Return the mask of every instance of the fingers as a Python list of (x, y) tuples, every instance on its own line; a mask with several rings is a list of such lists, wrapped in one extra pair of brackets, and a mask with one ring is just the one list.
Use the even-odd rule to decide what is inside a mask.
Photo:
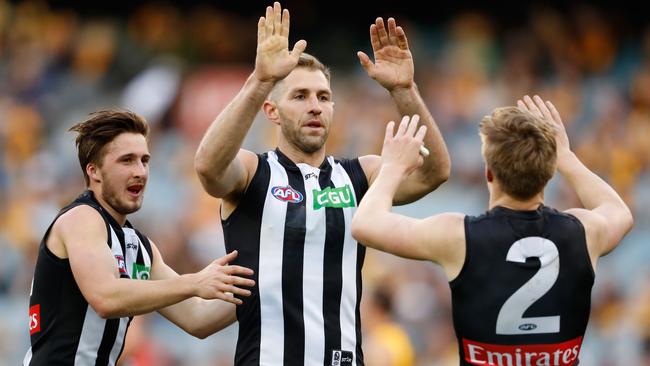
[(376, 24), (372, 24), (370, 27), (370, 38), (373, 51), (374, 52), (375, 52), (381, 48), (381, 43), (379, 39), (378, 28)]
[(229, 275), (245, 275), (249, 276), (254, 274), (253, 270), (249, 268), (236, 265), (230, 265), (226, 266), (223, 266), (222, 269), (223, 273), (225, 273)]
[[(422, 142), (426, 134), (427, 130), (427, 126), (423, 125), (421, 126), (420, 126), (415, 136), (415, 139), (421, 142)], [(428, 155), (427, 153), (426, 155)]]
[(295, 43), (292, 51), (291, 52), (292, 57), (294, 57), (296, 61), (297, 61), (300, 56), (304, 51), (306, 49), (307, 43), (305, 40), (300, 40)]
[(553, 122), (553, 117), (550, 111), (542, 99), (542, 98), (537, 95), (536, 94), (533, 98), (533, 99), (541, 112), (544, 118), (549, 122)]
[(258, 41), (257, 39), (258, 44), (261, 44), (266, 38), (265, 21), (265, 17), (262, 16), (258, 21)]
[(560, 115), (555, 106), (549, 101), (547, 101), (546, 104), (550, 111), (553, 117), (553, 120), (557, 123), (561, 125), (563, 125), (563, 123)]
[(404, 135), (408, 127), (409, 123), (409, 116), (404, 116), (401, 121), (396, 134), (395, 133), (395, 138), (402, 137), (400, 136)]
[(523, 100), (528, 110), (528, 111), (537, 116), (543, 118), (543, 115), (533, 100), (527, 95), (525, 96), (524, 96)]
[(386, 129), (384, 143), (388, 142), (389, 141), (393, 138), (394, 134), (394, 130), (395, 122), (393, 121), (391, 121), (387, 124)]
[(374, 65), (370, 59), (364, 52), (358, 50), (357, 55), (362, 66), (366, 72), (370, 73)]
[(388, 36), (390, 44), (395, 44), (397, 36), (396, 25), (395, 19), (391, 17), (391, 18), (388, 19)]
[(290, 15), (288, 9), (284, 9), (282, 13), (281, 28), (280, 35), (281, 35), (288, 38), (289, 34), (290, 24)]
[(377, 30), (379, 41), (382, 46), (389, 45), (390, 43), (387, 31), (386, 30), (384, 24), (383, 19), (384, 18), (378, 17), (375, 22), (375, 23)]
[(277, 34), (281, 34), (282, 30), (282, 10), (279, 2), (274, 2), (273, 9), (273, 25), (274, 33)]
[(397, 44), (400, 49), (404, 50), (408, 50), (409, 48), (407, 38), (404, 31), (401, 26), (396, 27), (397, 40)]
[(419, 115), (415, 114), (411, 117), (411, 119), (408, 126), (407, 132), (407, 136), (414, 136), (418, 125), (419, 119)]
[(517, 105), (520, 109), (525, 111), (530, 112), (527, 107), (525, 103), (521, 100), (521, 99), (517, 101)]
[(266, 9), (265, 20), (265, 34), (267, 38), (273, 34), (273, 7), (269, 6), (268, 5)]
[(238, 253), (235, 249), (233, 251), (220, 258), (217, 259), (213, 262), (221, 266), (225, 266), (226, 265), (237, 257)]

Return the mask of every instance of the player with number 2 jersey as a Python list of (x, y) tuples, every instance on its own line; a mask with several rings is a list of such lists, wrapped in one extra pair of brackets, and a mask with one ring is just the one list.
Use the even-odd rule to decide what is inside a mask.
[[(527, 366), (570, 366), (578, 364), (581, 345), (589, 317), (591, 291), (598, 258), (614, 249), (633, 225), (633, 218), (627, 206), (613, 189), (581, 163), (569, 148), (569, 142), (558, 112), (550, 102), (526, 96), (514, 107), (498, 108), (482, 119), (479, 127), (489, 195), (489, 210), (481, 216), (468, 216), (458, 213), (443, 213), (419, 220), (390, 212), (394, 194), (401, 183), (425, 158), (418, 153), (422, 138), (411, 124), (400, 127), (395, 134), (392, 122), (388, 125), (382, 153), (382, 166), (376, 180), (364, 197), (352, 222), (353, 237), (368, 246), (408, 258), (430, 260), (441, 265), (450, 281), (454, 325), (458, 341), (460, 365)], [(573, 208), (562, 212), (544, 205), (544, 188), (557, 169), (574, 190), (585, 208)]]

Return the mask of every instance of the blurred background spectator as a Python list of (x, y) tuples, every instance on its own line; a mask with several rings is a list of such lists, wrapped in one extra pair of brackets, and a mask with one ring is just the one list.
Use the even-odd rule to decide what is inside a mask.
[[(446, 139), (452, 157), (452, 179), (420, 202), (395, 209), (417, 218), (444, 211), (483, 212), (488, 204), (476, 123), (496, 106), (511, 105), (524, 93), (537, 93), (554, 102), (564, 117), (573, 147), (583, 161), (616, 188), (635, 212), (636, 225), (617, 251), (601, 260), (593, 296), (593, 310), (580, 362), (591, 366), (650, 365), (650, 71), (650, 26), (639, 6), (622, 3), (602, 6), (579, 3), (551, 5), (521, 3), (491, 7), (489, 3), (432, 5), (414, 1), (381, 2), (354, 12), (339, 1), (319, 2), (291, 0), (283, 3), (292, 13), (292, 42), (305, 37), (309, 51), (331, 66), (336, 114), (328, 151), (339, 157), (379, 152), (386, 121), (400, 118), (386, 93), (365, 75), (356, 58), (356, 50), (369, 50), (368, 27), (376, 16), (394, 16), (406, 30), (415, 59), (418, 85)], [(193, 155), (205, 128), (241, 86), (253, 67), (257, 19), (270, 2), (165, 2), (91, 3), (0, 0), (0, 366), (19, 364), (28, 346), (27, 302), (35, 257), (41, 237), (58, 210), (84, 188), (69, 127), (97, 108), (125, 107), (145, 116), (151, 124), (151, 175), (144, 205), (132, 220), (155, 240), (173, 268), (182, 273), (198, 270), (224, 252), (217, 202), (202, 191), (193, 170)], [(364, 271), (367, 290), (364, 315), (367, 321), (368, 348), (379, 341), (373, 327), (386, 320), (402, 346), (407, 335), (416, 366), (457, 365), (456, 342), (451, 322), (449, 290), (443, 274), (435, 265), (401, 259), (369, 250)], [(134, 321), (123, 365), (232, 365), (237, 325), (204, 340), (194, 339), (153, 315)], [(274, 147), (275, 130), (259, 115), (244, 145), (255, 152)], [(555, 177), (546, 193), (547, 203), (562, 208), (576, 205), (576, 197), (561, 179)]]

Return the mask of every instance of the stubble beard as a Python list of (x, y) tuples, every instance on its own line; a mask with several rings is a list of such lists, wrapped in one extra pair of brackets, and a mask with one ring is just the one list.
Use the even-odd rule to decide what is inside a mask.
[(121, 202), (114, 186), (103, 180), (102, 185), (102, 197), (107, 204), (113, 209), (117, 212), (122, 215), (127, 215), (135, 212), (139, 210), (142, 204), (142, 195), (138, 201), (131, 203), (130, 202), (124, 203)]
[(327, 139), (329, 133), (329, 129), (325, 129), (324, 134), (320, 136), (314, 137), (301, 134), (300, 129), (301, 127), (299, 126), (295, 129), (290, 128), (288, 123), (281, 123), (281, 129), (282, 133), (289, 142), (295, 146), (304, 153), (311, 154), (321, 149), (324, 145)]

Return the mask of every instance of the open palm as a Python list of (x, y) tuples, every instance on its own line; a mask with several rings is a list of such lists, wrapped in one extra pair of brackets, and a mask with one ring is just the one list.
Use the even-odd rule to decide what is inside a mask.
[(291, 72), (297, 63), (300, 55), (306, 47), (306, 42), (302, 39), (295, 44), (293, 51), (290, 52), (288, 48), (288, 41), (290, 21), (289, 11), (286, 9), (282, 10), (279, 3), (275, 2), (273, 7), (269, 6), (266, 10), (266, 16), (259, 19), (258, 24), (258, 37), (257, 54), (255, 64), (255, 71), (258, 79), (264, 81), (278, 80), (283, 78)]
[(396, 21), (392, 18), (388, 18), (388, 32), (384, 25), (383, 19), (380, 16), (370, 28), (370, 37), (375, 60), (374, 64), (364, 52), (358, 52), (358, 56), (362, 65), (370, 77), (374, 79), (389, 91), (399, 87), (407, 88), (411, 86), (413, 82), (414, 72), (414, 67), (412, 55), (409, 49), (405, 33), (401, 27), (396, 26)]

